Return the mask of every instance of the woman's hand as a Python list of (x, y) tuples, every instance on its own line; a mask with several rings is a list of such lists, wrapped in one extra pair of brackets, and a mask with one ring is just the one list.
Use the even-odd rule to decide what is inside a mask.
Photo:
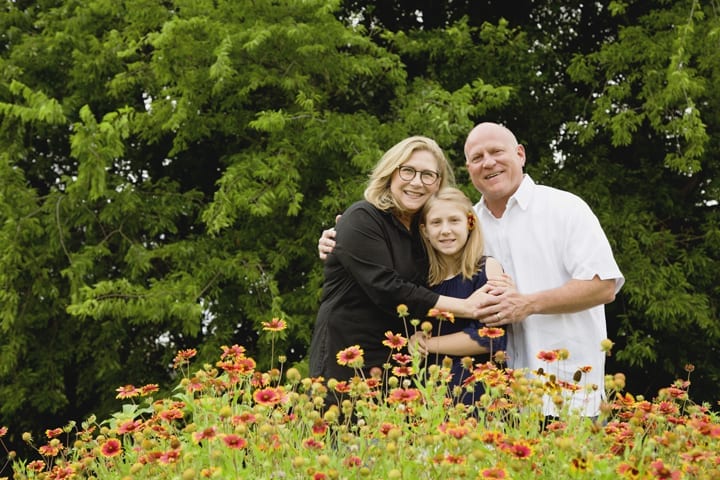
[(488, 277), (487, 285), (493, 288), (491, 288), (488, 293), (495, 295), (501, 294), (502, 293), (509, 289), (515, 290), (516, 288), (515, 284), (511, 277), (507, 274), (504, 273), (497, 276)]

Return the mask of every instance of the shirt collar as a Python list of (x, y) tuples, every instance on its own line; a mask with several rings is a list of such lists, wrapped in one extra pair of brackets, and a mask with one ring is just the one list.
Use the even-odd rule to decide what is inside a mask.
[(523, 180), (517, 190), (510, 199), (510, 203), (514, 199), (517, 203), (519, 207), (526, 211), (529, 206), (535, 185), (535, 183), (532, 179), (528, 174), (524, 174)]
[[(532, 196), (535, 184), (531, 177), (527, 174), (524, 174), (523, 180), (517, 190), (509, 199), (506, 208), (506, 212), (515, 202), (523, 211), (528, 209)], [(479, 204), (481, 210), (492, 216), (486, 204), (484, 197), (481, 197)]]

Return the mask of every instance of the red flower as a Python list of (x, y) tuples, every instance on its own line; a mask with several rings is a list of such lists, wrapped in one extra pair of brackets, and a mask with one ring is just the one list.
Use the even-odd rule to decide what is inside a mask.
[(390, 330), (384, 333), (386, 338), (382, 343), (389, 348), (399, 350), (404, 347), (407, 343), (407, 339), (398, 334), (393, 334)]
[(395, 403), (399, 402), (404, 403), (409, 403), (414, 401), (420, 398), (420, 392), (416, 389), (410, 389), (396, 388), (391, 391), (387, 401), (390, 403)]
[(313, 424), (312, 429), (312, 431), (314, 435), (318, 435), (319, 436), (323, 435), (327, 432), (328, 428), (328, 424), (322, 420), (318, 420)]
[(311, 449), (318, 450), (323, 448), (324, 446), (324, 442), (311, 438), (304, 440), (303, 444), (306, 448)]
[(152, 393), (159, 391), (159, 387), (158, 384), (148, 384), (140, 388), (140, 392), (142, 396), (146, 396)]
[(437, 428), (443, 433), (452, 437), (456, 439), (460, 439), (467, 435), (471, 431), (468, 427), (464, 425), (459, 425), (443, 423)]
[(504, 329), (495, 327), (483, 327), (478, 330), (478, 334), (482, 337), (493, 338), (498, 338), (502, 337), (505, 333)]
[(427, 316), (431, 317), (435, 317), (437, 319), (441, 321), (445, 321), (446, 320), (454, 324), (455, 319), (453, 313), (440, 310), (436, 308), (431, 308), (428, 312)]
[(174, 449), (162, 453), (158, 458), (158, 461), (163, 464), (167, 464), (176, 462), (180, 457), (180, 450)]
[(38, 473), (41, 472), (45, 469), (46, 465), (44, 461), (40, 460), (36, 460), (31, 462), (27, 465), (27, 469), (34, 472)]
[(164, 420), (170, 422), (173, 420), (183, 418), (184, 414), (180, 409), (172, 408), (167, 410), (163, 411), (158, 414), (159, 417)]
[(210, 440), (216, 437), (217, 433), (217, 427), (213, 426), (206, 428), (199, 432), (194, 432), (193, 439), (197, 442), (204, 440)]
[(62, 443), (55, 441), (52, 442), (45, 445), (41, 446), (38, 450), (41, 455), (49, 457), (53, 457), (59, 454), (59, 453), (64, 447)]
[(393, 424), (388, 422), (383, 422), (380, 426), (380, 433), (384, 436), (385, 436), (393, 429), (397, 427)]
[(121, 399), (132, 398), (140, 395), (140, 390), (132, 385), (126, 385), (115, 389), (119, 393), (115, 398)]
[(338, 364), (355, 368), (356, 367), (361, 367), (364, 362), (363, 357), (364, 353), (363, 349), (358, 346), (360, 345), (354, 345), (343, 350), (337, 353), (337, 360)]
[(136, 431), (142, 426), (142, 422), (138, 420), (132, 420), (132, 419), (124, 422), (119, 425), (117, 429), (117, 433), (123, 435), (121, 434), (131, 433)]
[(666, 466), (664, 464), (662, 460), (658, 459), (650, 464), (651, 469), (651, 473), (657, 478), (662, 479), (667, 479), (676, 480), (681, 478), (681, 472), (678, 470), (671, 470)]
[(537, 358), (539, 359), (550, 363), (556, 361), (558, 358), (558, 353), (555, 351), (541, 351), (537, 354)]
[(409, 364), (412, 360), (412, 356), (407, 354), (401, 353), (397, 353), (392, 356), (392, 357), (394, 361), (401, 365), (405, 365)]
[(482, 478), (497, 479), (503, 479), (508, 478), (508, 474), (504, 469), (497, 467), (491, 468), (482, 470), (481, 474)]
[(102, 445), (100, 450), (103, 456), (108, 457), (113, 457), (118, 455), (122, 453), (121, 445), (119, 440), (114, 438), (110, 438), (104, 443)]
[(56, 437), (62, 434), (63, 430), (60, 428), (56, 428), (54, 429), (46, 429), (45, 433), (48, 439), (51, 439)]
[(253, 393), (253, 398), (257, 404), (269, 406), (275, 405), (283, 401), (284, 397), (283, 392), (277, 388), (269, 387), (268, 388), (257, 390)]
[(358, 467), (362, 465), (362, 460), (359, 456), (352, 455), (348, 457), (343, 461), (344, 466), (349, 467)]
[(506, 445), (505, 450), (516, 458), (528, 458), (532, 455), (533, 451), (530, 445), (526, 442), (522, 441), (518, 441), (510, 445)]
[(228, 448), (236, 449), (240, 450), (246, 448), (247, 444), (247, 440), (240, 436), (235, 434), (228, 434), (223, 437), (223, 441)]
[(351, 390), (351, 385), (346, 381), (340, 381), (335, 385), (334, 390), (339, 393), (349, 393)]
[(447, 454), (443, 459), (443, 463), (448, 464), (462, 465), (466, 461), (464, 456), (460, 455)]
[(194, 349), (186, 349), (178, 351), (174, 358), (173, 367), (177, 368), (182, 365), (188, 364), (190, 359), (196, 356), (198, 350)]
[(403, 366), (398, 366), (393, 368), (392, 370), (393, 374), (394, 375), (398, 377), (403, 377), (410, 376), (414, 374), (414, 370), (412, 366), (410, 365), (401, 365)]
[(287, 326), (287, 324), (285, 320), (277, 318), (273, 318), (270, 322), (262, 322), (263, 330), (268, 331), (279, 332), (285, 330)]
[(496, 431), (484, 431), (481, 436), (481, 441), (487, 444), (492, 444), (499, 445), (503, 441), (504, 437), (503, 433)]
[(232, 425), (247, 424), (251, 424), (255, 423), (257, 419), (256, 415), (249, 412), (244, 412), (239, 415), (233, 416), (232, 421)]
[(221, 355), (221, 359), (225, 359), (226, 357), (237, 358), (243, 358), (246, 351), (244, 347), (236, 345), (230, 346), (232, 347), (222, 346), (221, 349), (223, 350), (223, 354)]

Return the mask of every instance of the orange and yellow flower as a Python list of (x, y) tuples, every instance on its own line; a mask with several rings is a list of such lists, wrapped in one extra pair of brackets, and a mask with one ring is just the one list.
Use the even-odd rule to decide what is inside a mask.
[(284, 330), (287, 328), (287, 324), (285, 320), (278, 318), (274, 318), (269, 322), (262, 322), (263, 330), (268, 331), (279, 332)]
[(117, 388), (115, 392), (118, 392), (116, 398), (120, 399), (124, 399), (136, 397), (141, 394), (141, 390), (132, 385), (126, 385)]
[(223, 436), (222, 440), (225, 445), (230, 448), (239, 450), (246, 448), (248, 444), (247, 440), (240, 436), (236, 434), (227, 434)]
[(337, 353), (337, 360), (338, 364), (355, 368), (358, 368), (362, 366), (364, 362), (364, 357), (363, 359), (364, 352), (362, 348), (358, 345), (354, 345), (343, 350)]
[(114, 438), (110, 438), (102, 444), (100, 450), (102, 455), (106, 457), (114, 457), (122, 453), (122, 448), (119, 440)]
[(478, 335), (481, 337), (494, 338), (498, 338), (502, 337), (505, 333), (504, 329), (495, 327), (483, 327), (478, 330)]
[(558, 360), (559, 355), (558, 355), (557, 351), (541, 351), (537, 354), (537, 358), (546, 362), (550, 363), (555, 361)]
[(257, 404), (262, 405), (268, 406), (272, 406), (282, 402), (284, 397), (283, 392), (277, 388), (269, 387), (264, 389), (256, 390), (253, 394), (253, 398)]
[(427, 316), (436, 318), (441, 321), (448, 321), (454, 324), (455, 318), (453, 313), (437, 309), (438, 308), (433, 308), (428, 311)]
[(178, 352), (174, 358), (173, 365), (174, 368), (178, 368), (180, 366), (184, 365), (189, 364), (189, 360), (197, 355), (197, 349), (186, 349), (178, 351)]
[(403, 348), (407, 343), (407, 339), (399, 334), (395, 334), (390, 331), (385, 331), (385, 339), (382, 343), (389, 348), (399, 350)]
[(411, 388), (407, 389), (401, 388), (396, 388), (391, 391), (389, 396), (387, 400), (389, 404), (390, 403), (410, 403), (417, 400), (421, 397), (419, 390)]

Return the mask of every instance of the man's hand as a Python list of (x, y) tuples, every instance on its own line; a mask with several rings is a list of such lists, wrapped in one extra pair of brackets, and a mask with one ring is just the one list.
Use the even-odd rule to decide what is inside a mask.
[(486, 285), (482, 287), (490, 296), (483, 297), (485, 301), (481, 304), (476, 312), (475, 318), (479, 318), (487, 327), (499, 327), (505, 325), (522, 321), (529, 315), (530, 311), (528, 298), (518, 292), (512, 278), (506, 274), (490, 277)]
[[(322, 261), (326, 260), (327, 256), (332, 252), (335, 246), (335, 238), (336, 232), (334, 228), (330, 228), (323, 231), (321, 236), (318, 241), (318, 249), (319, 257)], [(337, 215), (335, 221), (338, 222), (341, 216), (342, 215)]]

